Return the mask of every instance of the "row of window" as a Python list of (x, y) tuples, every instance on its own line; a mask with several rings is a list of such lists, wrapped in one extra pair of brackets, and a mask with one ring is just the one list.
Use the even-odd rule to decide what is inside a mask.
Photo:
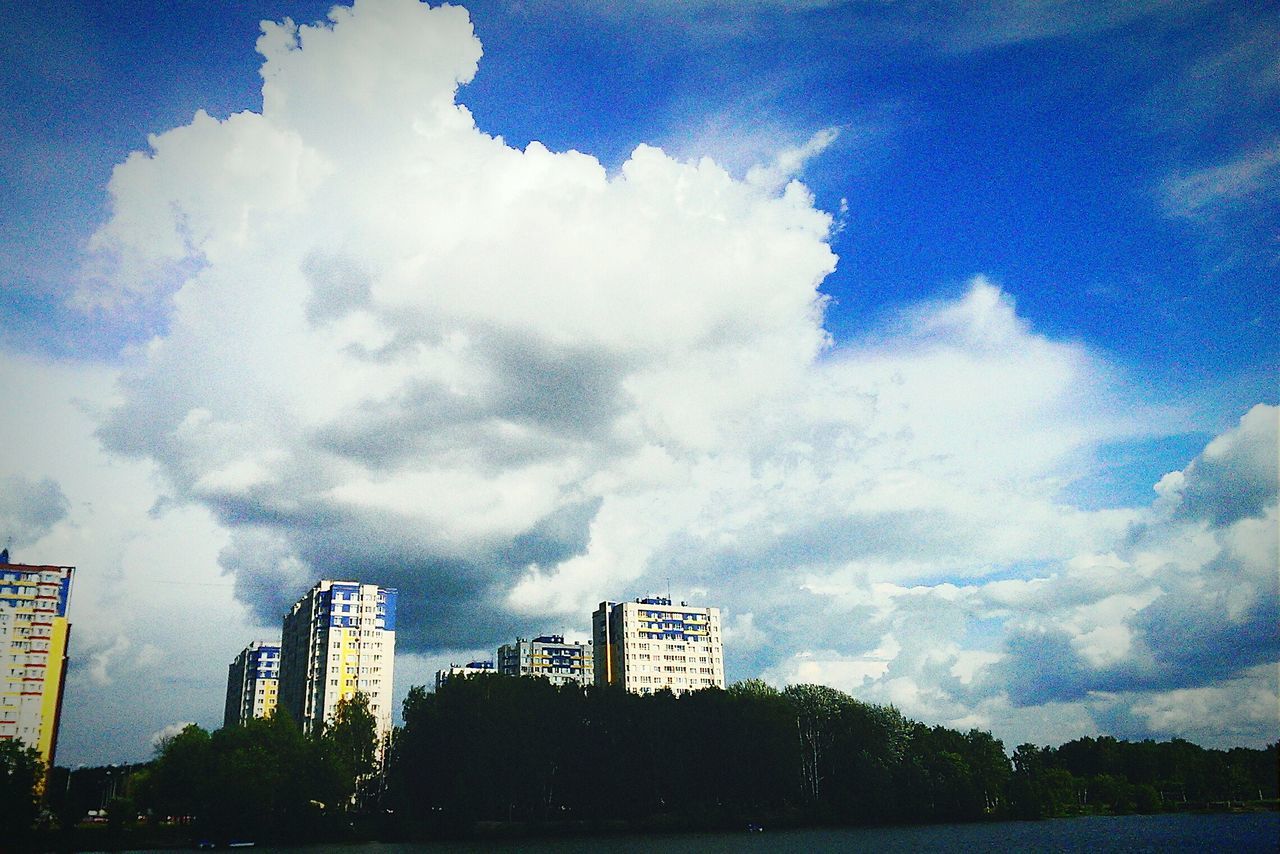
[(376, 614), (382, 616), (386, 615), (386, 608), (385, 604), (379, 603), (376, 607), (371, 605), (335, 605), (331, 608), (322, 608), (320, 611), (321, 615), (338, 614)]
[(9, 572), (0, 573), (0, 581), (6, 587), (29, 587), (36, 586), (56, 589), (60, 587), (62, 579), (58, 573), (45, 573), (35, 574), (23, 572), (22, 573)]
[[(364, 679), (358, 680), (359, 687), (364, 688), (368, 687), (376, 689), (381, 688), (382, 680), (375, 678), (373, 679)], [(344, 686), (350, 686), (357, 683), (357, 680), (350, 678), (346, 678), (341, 680)], [(339, 679), (335, 678), (331, 678), (328, 683), (332, 687), (337, 687), (339, 684)]]
[(642, 648), (648, 648), (650, 642), (661, 643), (668, 647), (672, 646), (674, 641), (677, 645), (681, 642), (707, 642), (718, 643), (718, 633), (711, 635), (704, 633), (678, 632), (672, 633), (668, 631), (665, 635), (679, 635), (679, 637), (665, 637), (663, 632), (655, 632), (641, 631), (624, 633), (625, 638), (637, 639), (638, 642), (632, 645)]
[(710, 614), (700, 613), (695, 613), (680, 611), (667, 611), (639, 609), (637, 613), (642, 617), (662, 619), (682, 619), (691, 621), (704, 620), (709, 619)]
[(12, 630), (12, 633), (17, 636), (28, 637), (35, 639), (49, 639), (51, 635), (46, 626), (40, 625), (41, 626), (23, 627), (18, 627)]
[[(679, 662), (683, 663), (696, 661), (702, 663), (708, 663), (710, 659), (707, 655), (699, 656), (668, 654), (660, 656), (661, 660), (672, 662)], [(626, 659), (640, 661), (658, 660), (659, 656), (655, 654), (645, 653), (626, 653)]]
[[(643, 685), (676, 686), (691, 686), (708, 687), (720, 684), (718, 680), (707, 678), (696, 678), (652, 676), (640, 676), (630, 680)], [(641, 691), (646, 694), (649, 689), (641, 687)]]

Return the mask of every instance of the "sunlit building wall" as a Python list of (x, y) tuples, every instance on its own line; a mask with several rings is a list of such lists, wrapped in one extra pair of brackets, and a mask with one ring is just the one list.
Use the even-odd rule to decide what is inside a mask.
[(593, 667), (595, 684), (603, 686), (617, 684), (632, 692), (646, 695), (666, 688), (677, 694), (704, 688), (725, 686), (719, 608), (700, 607), (655, 596), (622, 603), (602, 602), (593, 616)]
[(240, 726), (254, 718), (267, 716), (276, 708), (278, 700), (278, 682), (280, 655), (280, 642), (253, 641), (230, 663), (223, 726)]
[(530, 640), (519, 637), (514, 644), (505, 644), (497, 650), (497, 668), (499, 673), (504, 675), (545, 677), (557, 685), (572, 683), (588, 685), (588, 646), (580, 642), (566, 643), (562, 635), (541, 635)]
[(0, 740), (17, 740), (36, 750), (47, 767), (53, 767), (67, 666), (70, 625), (65, 615), (75, 567), (10, 564), (6, 550), (0, 553), (0, 648), (3, 652), (3, 674), (0, 683)]
[(306, 733), (314, 732), (334, 716), (339, 702), (361, 692), (369, 697), (370, 709), (377, 721), (380, 738), (391, 730), (397, 590), (353, 581), (321, 580), (290, 609), (283, 622), (279, 679), (279, 705), (300, 723)]

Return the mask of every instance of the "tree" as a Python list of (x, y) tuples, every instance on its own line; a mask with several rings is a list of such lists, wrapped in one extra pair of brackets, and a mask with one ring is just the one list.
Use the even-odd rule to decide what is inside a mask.
[(817, 805), (821, 799), (823, 781), (826, 775), (829, 758), (827, 754), (834, 738), (833, 723), (844, 699), (849, 699), (842, 692), (826, 686), (811, 684), (787, 686), (783, 693), (791, 703), (794, 711), (796, 731), (801, 753), (801, 770), (805, 795), (812, 804)]
[(235, 839), (304, 839), (315, 834), (317, 810), (312, 804), (326, 778), (316, 772), (319, 748), (305, 739), (297, 725), (287, 713), (277, 709), (269, 717), (252, 719), (243, 725), (223, 728), (212, 735), (210, 745), (209, 781), (201, 826), (216, 838)]
[(1014, 772), (1008, 789), (1012, 814), (1021, 818), (1040, 818), (1077, 814), (1087, 807), (1091, 801), (1088, 778), (1077, 777), (1063, 767), (1059, 748), (1041, 748), (1025, 743), (1016, 749), (1013, 756)]
[(1006, 808), (1005, 794), (1012, 774), (1011, 764), (1005, 753), (1003, 743), (988, 732), (971, 729), (966, 735), (968, 761), (973, 773), (975, 783), (982, 793), (983, 801), (983, 812), (988, 815), (1003, 814)]
[(831, 751), (830, 778), (825, 788), (825, 798), (836, 811), (839, 819), (866, 823), (882, 821), (900, 812), (901, 799), (894, 785), (895, 772), (901, 768), (911, 738), (912, 726), (895, 708), (865, 703), (842, 694), (838, 712), (832, 723), (834, 738)]
[(212, 766), (212, 753), (209, 733), (198, 725), (189, 724), (178, 734), (161, 742), (157, 749), (157, 755), (147, 786), (147, 803), (157, 814), (182, 819), (200, 814), (206, 805)]
[(0, 741), (0, 839), (17, 843), (29, 834), (39, 813), (40, 787), (44, 777), (44, 765), (36, 751), (15, 740)]
[(724, 777), (728, 781), (727, 800), (753, 811), (783, 809), (796, 802), (801, 774), (796, 739), (793, 708), (782, 692), (757, 679), (732, 684), (726, 692), (731, 703), (723, 726), (730, 743), (724, 748), (732, 761)]
[(369, 706), (369, 697), (361, 691), (340, 700), (331, 719), (325, 723), (319, 738), (322, 758), (330, 764), (330, 771), (338, 788), (337, 794), (343, 803), (352, 802), (362, 784), (372, 777), (376, 769), (377, 747), (377, 721)]

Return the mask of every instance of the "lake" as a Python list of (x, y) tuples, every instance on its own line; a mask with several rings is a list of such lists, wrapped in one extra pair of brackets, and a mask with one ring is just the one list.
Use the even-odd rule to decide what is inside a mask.
[(284, 849), (261, 847), (250, 850), (264, 854), (274, 851), (311, 854), (429, 854), (433, 852), (500, 851), (560, 854), (579, 851), (606, 854), (613, 852), (802, 852), (806, 854), (829, 852), (954, 852), (966, 854), (989, 851), (1096, 852), (1271, 852), (1280, 851), (1280, 813), (1252, 814), (1173, 814), (1146, 816), (1088, 817), (1042, 821), (880, 828), (815, 829), (735, 833), (602, 836), (463, 843), (316, 845)]

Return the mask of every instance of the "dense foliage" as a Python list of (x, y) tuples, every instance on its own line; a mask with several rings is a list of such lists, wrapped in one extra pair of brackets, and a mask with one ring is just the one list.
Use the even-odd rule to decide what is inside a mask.
[(159, 817), (191, 822), (195, 836), (216, 840), (307, 839), (329, 835), (345, 813), (357, 804), (358, 789), (372, 777), (376, 748), (374, 719), (363, 696), (340, 703), (335, 718), (313, 737), (305, 737), (295, 722), (283, 712), (210, 733), (192, 724), (163, 744), (150, 768), (131, 779), (130, 793), (137, 807)]
[(1209, 808), (1277, 798), (1277, 744), (1260, 751), (1236, 747), (1227, 751), (1206, 749), (1180, 739), (1159, 743), (1153, 741), (1131, 742), (1105, 737), (1076, 739), (1056, 749), (1025, 744), (1018, 747), (1013, 756), (1014, 774), (1010, 792), (1015, 815), (1029, 818), (1093, 812), (1152, 812), (1164, 809)]
[(449, 682), (435, 693), (413, 688), (404, 707), (405, 724), (395, 743), (385, 804), (402, 816), (401, 827), (411, 834), (450, 833), (482, 821), (629, 823), (644, 825), (735, 827), (750, 822), (905, 823), (1212, 807), (1214, 802), (1276, 798), (1276, 750), (1206, 750), (1182, 741), (1128, 743), (1109, 738), (1075, 740), (1055, 749), (1022, 745), (1010, 761), (1001, 742), (979, 729), (965, 732), (909, 721), (893, 708), (862, 703), (837, 690), (817, 685), (794, 685), (780, 692), (757, 680), (676, 697), (666, 692), (644, 697), (610, 689), (555, 687), (543, 680), (483, 675)]
[(482, 676), (449, 682), (434, 694), (414, 688), (405, 704), (405, 725), (396, 740), (388, 803), (415, 819), (445, 829), (480, 820), (649, 820), (659, 816), (703, 827), (767, 819), (874, 822), (976, 819), (1001, 813), (1011, 768), (1000, 742), (979, 731), (961, 733), (908, 721), (894, 709), (862, 703), (834, 689), (811, 685), (792, 686), (782, 693), (758, 681), (676, 697), (666, 692), (644, 697), (615, 690), (557, 688), (542, 680)]
[(33, 826), (39, 810), (39, 789), (44, 773), (44, 766), (37, 751), (24, 746), (15, 740), (0, 740), (0, 840), (8, 840), (15, 844), (25, 840)]
[[(353, 833), (423, 837), (470, 832), (478, 822), (507, 822), (564, 827), (660, 827), (739, 828), (748, 824), (911, 823), (1213, 808), (1277, 799), (1277, 748), (1208, 750), (1182, 740), (1131, 743), (1108, 737), (1079, 739), (1054, 748), (1023, 744), (1010, 757), (988, 732), (926, 726), (903, 717), (895, 708), (866, 704), (832, 688), (802, 684), (779, 691), (757, 680), (689, 694), (640, 696), (613, 689), (554, 687), (547, 680), (484, 675), (450, 681), (433, 694), (413, 687), (404, 706), (404, 725), (382, 753), (375, 741), (375, 723), (363, 696), (342, 704), (321, 731), (307, 738), (284, 713), (210, 733), (192, 724), (162, 745), (150, 766), (81, 770), (55, 779), (58, 791), (47, 803), (65, 827), (95, 799), (117, 831), (140, 814), (188, 828), (193, 839), (279, 841), (341, 838)], [(30, 827), (41, 770), (31, 752), (0, 744), (13, 796), (4, 799), (6, 824)]]

